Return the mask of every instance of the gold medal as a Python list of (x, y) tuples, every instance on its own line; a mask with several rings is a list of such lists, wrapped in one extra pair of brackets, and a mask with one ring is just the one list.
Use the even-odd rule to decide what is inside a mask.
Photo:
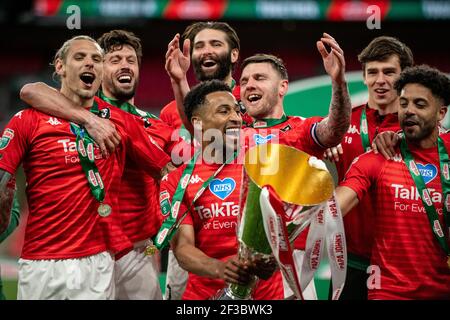
[(144, 253), (145, 255), (150, 256), (154, 255), (157, 251), (157, 249), (155, 245), (150, 245), (146, 247)]
[(112, 207), (107, 204), (101, 203), (98, 208), (98, 214), (103, 217), (106, 217), (110, 215), (112, 211)]

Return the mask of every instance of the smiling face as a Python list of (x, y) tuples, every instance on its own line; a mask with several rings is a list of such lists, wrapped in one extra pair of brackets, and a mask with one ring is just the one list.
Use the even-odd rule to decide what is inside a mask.
[(203, 137), (203, 148), (204, 148), (211, 143), (211, 137), (217, 137), (218, 140), (226, 143), (221, 147), (236, 150), (239, 144), (240, 131), (242, 126), (242, 120), (239, 107), (234, 97), (230, 92), (222, 91), (216, 91), (206, 95), (204, 105), (196, 110), (191, 119), (193, 125), (197, 128), (201, 126)]
[(369, 106), (376, 109), (383, 110), (388, 108), (393, 109), (392, 112), (397, 112), (397, 100), (398, 98), (397, 93), (393, 86), (395, 82), (400, 76), (401, 70), (399, 59), (397, 55), (393, 55), (384, 61), (371, 61), (366, 63), (364, 73), (364, 80), (369, 92)]
[(114, 48), (105, 55), (104, 71), (102, 87), (105, 94), (120, 101), (127, 101), (133, 98), (139, 81), (139, 69), (138, 60), (135, 49), (129, 45), (123, 45)]
[(94, 97), (100, 86), (103, 73), (103, 58), (102, 51), (96, 42), (84, 40), (75, 40), (71, 43), (64, 60), (58, 58), (55, 64), (56, 71), (61, 79), (61, 92), (75, 102), (83, 105)]
[(213, 29), (204, 29), (195, 36), (192, 46), (192, 63), (197, 79), (201, 81), (216, 79), (223, 81), (228, 77), (231, 76), (232, 66), (238, 59), (238, 49), (231, 49), (227, 41), (227, 36), (225, 32)]
[(400, 105), (398, 114), (400, 125), (408, 141), (418, 144), (426, 140), (432, 141), (436, 136), (437, 138), (439, 121), (443, 119), (446, 113), (446, 109), (441, 101), (432, 94), (431, 90), (420, 84), (411, 83), (405, 85), (400, 96)]
[(278, 118), (283, 112), (282, 100), (288, 89), (288, 81), (283, 79), (275, 69), (269, 62), (263, 62), (259, 63), (250, 63), (244, 67), (240, 80), (241, 99), (249, 115), (255, 119)]

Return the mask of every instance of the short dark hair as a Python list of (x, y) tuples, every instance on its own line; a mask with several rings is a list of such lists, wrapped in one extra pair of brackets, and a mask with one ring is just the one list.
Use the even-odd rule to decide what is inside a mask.
[(127, 31), (123, 30), (112, 30), (103, 34), (97, 41), (98, 43), (105, 52), (105, 54), (118, 50), (122, 49), (123, 45), (129, 45), (135, 50), (139, 65), (141, 64), (142, 56), (142, 47), (140, 39), (132, 32)]
[(270, 63), (273, 67), (278, 73), (282, 79), (287, 80), (288, 80), (288, 75), (287, 70), (282, 60), (282, 59), (279, 58), (273, 55), (267, 54), (256, 54), (254, 55), (249, 57), (244, 60), (241, 65), (241, 70), (243, 70), (247, 65), (255, 63)]
[(184, 111), (189, 121), (190, 121), (192, 117), (194, 112), (200, 107), (205, 104), (207, 95), (213, 92), (222, 91), (228, 92), (232, 92), (229, 86), (222, 81), (216, 79), (204, 81), (193, 87), (190, 91), (186, 96), (183, 103), (184, 107)]
[(396, 89), (399, 96), (403, 88), (408, 84), (419, 84), (427, 88), (431, 91), (434, 96), (442, 100), (443, 105), (448, 106), (450, 103), (450, 79), (443, 73), (437, 69), (431, 67), (427, 65), (418, 65), (420, 66), (409, 67), (404, 70), (400, 75), (399, 79), (395, 82), (394, 87)]
[(186, 28), (182, 36), (182, 40), (189, 39), (191, 42), (191, 54), (192, 52), (194, 39), (199, 32), (205, 29), (212, 29), (221, 31), (225, 33), (227, 37), (227, 41), (230, 49), (235, 49), (240, 50), (240, 41), (238, 36), (236, 32), (228, 23), (215, 21), (210, 21), (206, 22), (197, 22), (190, 25)]
[(370, 42), (368, 46), (364, 48), (358, 56), (358, 59), (362, 66), (365, 73), (365, 67), (368, 62), (377, 61), (386, 61), (389, 57), (393, 55), (397, 55), (399, 59), (400, 65), (402, 70), (413, 65), (414, 61), (413, 55), (411, 49), (405, 44), (396, 38), (388, 36), (381, 36), (375, 38)]

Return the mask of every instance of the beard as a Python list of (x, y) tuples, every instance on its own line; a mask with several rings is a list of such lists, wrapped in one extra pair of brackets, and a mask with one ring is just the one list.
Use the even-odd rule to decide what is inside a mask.
[(217, 69), (213, 73), (209, 74), (205, 74), (202, 68), (202, 61), (193, 59), (192, 62), (196, 78), (200, 81), (203, 81), (216, 79), (222, 81), (226, 78), (232, 69), (231, 55), (231, 51), (223, 55), (219, 55), (215, 61), (217, 65)]
[[(136, 78), (134, 83), (132, 87), (129, 89), (123, 89), (116, 85), (113, 79), (111, 79), (106, 83), (109, 89), (109, 90), (115, 99), (122, 102), (127, 101), (131, 99), (135, 96), (136, 89), (138, 84), (138, 78)], [(106, 86), (104, 82), (103, 87)]]

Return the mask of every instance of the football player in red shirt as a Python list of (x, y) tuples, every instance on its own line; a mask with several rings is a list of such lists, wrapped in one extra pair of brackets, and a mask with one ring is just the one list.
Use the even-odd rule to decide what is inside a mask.
[[(403, 69), (413, 65), (413, 56), (411, 51), (406, 45), (394, 37), (382, 36), (372, 40), (367, 47), (363, 49), (357, 58), (362, 63), (364, 82), (368, 89), (368, 102), (352, 109), (351, 123), (349, 129), (341, 143), (342, 149), (335, 164), (338, 172), (339, 182), (343, 180), (346, 172), (355, 158), (370, 149), (374, 138), (378, 133), (391, 130), (396, 132), (400, 129), (397, 116), (398, 106), (398, 97), (394, 84)], [(370, 197), (364, 197), (359, 203), (344, 219), (348, 257), (348, 265), (345, 286), (339, 299), (343, 300), (367, 300), (367, 286), (368, 270), (373, 241), (373, 207)], [(328, 151), (330, 160), (335, 159), (330, 152), (337, 154), (336, 147)]]
[(369, 197), (373, 207), (373, 244), (370, 263), (373, 273), (370, 277), (368, 299), (449, 299), (450, 295), (449, 207), (450, 183), (448, 149), (450, 145), (450, 135), (446, 133), (439, 135), (439, 122), (445, 116), (450, 100), (450, 81), (444, 73), (426, 66), (407, 67), (394, 86), (400, 96), (398, 114), (400, 124), (404, 137), (395, 149), (396, 154), (392, 160), (387, 160), (380, 154), (369, 152), (356, 158), (336, 192), (343, 214), (347, 213), (364, 198)]
[(55, 69), (62, 82), (60, 97), (69, 105), (78, 105), (96, 114), (110, 119), (121, 136), (119, 147), (107, 159), (103, 156), (83, 128), (73, 123), (47, 115), (31, 108), (18, 112), (6, 127), (3, 136), (3, 155), (0, 162), (0, 168), (12, 174), (23, 161), (28, 184), (27, 191), (30, 210), (22, 255), (19, 265), (19, 299), (113, 299), (115, 287), (113, 276), (114, 263), (112, 254), (128, 252), (133, 246), (122, 230), (118, 197), (126, 156), (157, 178), (170, 159), (157, 145), (149, 140), (138, 119), (96, 97), (103, 74), (103, 51), (91, 37), (79, 36), (65, 42), (55, 56)]
[[(239, 107), (228, 86), (219, 80), (203, 81), (189, 92), (185, 100), (186, 114), (202, 136), (198, 138), (202, 146), (200, 155), (194, 159), (192, 164), (184, 165), (162, 179), (160, 195), (163, 209), (166, 205), (171, 206), (172, 213), (176, 210), (181, 214), (188, 212), (172, 242), (172, 248), (181, 267), (190, 272), (183, 299), (209, 299), (227, 283), (247, 284), (250, 280), (250, 275), (258, 272), (236, 258), (238, 248), (237, 233), (237, 221), (242, 173), (242, 166), (236, 157), (230, 157), (234, 152), (238, 153), (240, 133), (242, 125), (242, 120)], [(252, 296), (256, 299), (283, 299), (283, 290), (280, 271), (266, 281), (260, 279)], [(184, 195), (179, 195), (179, 180), (184, 189)], [(180, 179), (189, 172), (189, 179)], [(273, 271), (262, 277), (267, 279)], [(209, 139), (211, 133), (215, 139)], [(168, 215), (170, 210), (163, 212)], [(199, 189), (205, 190), (200, 194)]]

